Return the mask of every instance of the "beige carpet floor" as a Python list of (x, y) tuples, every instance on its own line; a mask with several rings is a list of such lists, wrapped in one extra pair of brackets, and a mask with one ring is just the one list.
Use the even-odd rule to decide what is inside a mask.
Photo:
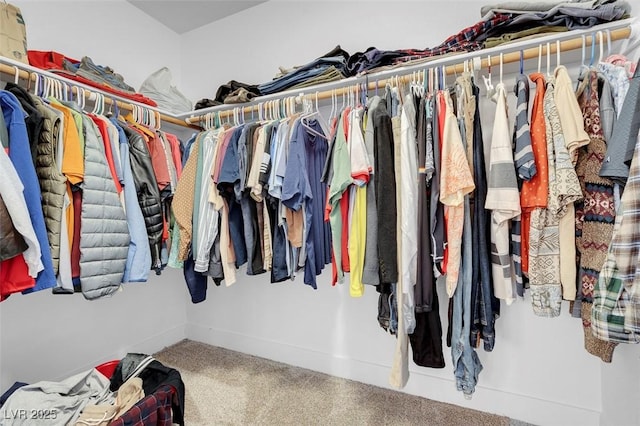
[(154, 355), (159, 361), (180, 371), (186, 387), (185, 422), (187, 426), (212, 425), (443, 425), (509, 426), (509, 418), (481, 412), (335, 377), (312, 371), (188, 340), (184, 340)]

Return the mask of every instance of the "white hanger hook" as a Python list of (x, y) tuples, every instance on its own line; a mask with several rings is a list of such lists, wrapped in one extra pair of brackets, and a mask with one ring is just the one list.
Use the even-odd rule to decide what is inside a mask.
[(542, 44), (539, 44), (538, 49), (538, 61), (537, 72), (540, 73), (541, 71), (542, 54), (542, 50), (543, 48)]

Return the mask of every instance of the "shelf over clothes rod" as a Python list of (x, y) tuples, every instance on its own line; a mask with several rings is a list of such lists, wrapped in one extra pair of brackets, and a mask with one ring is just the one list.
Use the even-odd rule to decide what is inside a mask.
[(159, 114), (161, 122), (167, 122), (178, 126), (199, 129), (199, 127), (191, 124), (180, 118), (152, 106), (126, 99), (120, 96), (103, 91), (99, 89), (32, 66), (21, 63), (4, 57), (0, 57), (0, 72), (11, 78), (11, 80), (6, 79), (6, 81), (14, 81), (17, 73), (19, 79), (26, 80), (29, 84), (34, 83), (38, 75), (64, 83), (68, 86), (74, 95), (78, 96), (79, 88), (90, 95), (98, 93), (104, 96), (104, 102), (106, 106), (114, 105), (123, 110), (132, 111), (136, 106)]
[[(365, 74), (315, 86), (289, 90), (270, 95), (255, 98), (249, 103), (216, 106), (178, 115), (190, 124), (202, 123), (214, 112), (221, 118), (227, 118), (238, 112), (242, 114), (256, 112), (266, 103), (293, 97), (303, 96), (309, 99), (327, 100), (333, 96), (353, 93), (353, 88), (366, 83), (367, 90), (374, 90), (396, 82), (406, 82), (411, 80), (412, 74), (425, 70), (442, 68), (446, 75), (463, 73), (465, 62), (479, 58), (480, 69), (499, 64), (501, 53), (503, 64), (518, 62), (522, 54), (523, 60), (537, 58), (539, 54), (539, 46), (542, 46), (542, 55), (555, 54), (559, 41), (560, 51), (568, 51), (590, 46), (594, 43), (626, 39), (631, 36), (631, 24), (637, 23), (636, 19), (632, 18), (599, 25), (583, 30), (576, 30), (539, 37), (466, 53), (449, 55), (444, 57), (435, 57), (413, 62), (405, 66), (398, 66), (382, 71)], [(602, 38), (597, 36), (597, 32), (602, 32)]]

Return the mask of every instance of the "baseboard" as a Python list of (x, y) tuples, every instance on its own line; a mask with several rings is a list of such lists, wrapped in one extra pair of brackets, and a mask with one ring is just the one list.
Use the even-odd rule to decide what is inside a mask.
[[(429, 374), (429, 370), (414, 366), (410, 373), (409, 383), (400, 391), (434, 400), (492, 413), (539, 425), (598, 425), (601, 412), (586, 408), (571, 406), (554, 401), (485, 387), (479, 384), (472, 399), (467, 401), (457, 389), (452, 375), (450, 379)], [(284, 343), (189, 323), (186, 327), (186, 334), (188, 339), (320, 372), (385, 388), (392, 389), (388, 384), (390, 365), (383, 365), (357, 359), (341, 357), (328, 353)]]
[(121, 359), (128, 353), (136, 353), (153, 354), (186, 338), (186, 326), (183, 324), (146, 338), (133, 344), (118, 348), (111, 353), (107, 353), (102, 357), (75, 368), (71, 371), (61, 374), (56, 380), (62, 380), (70, 376), (92, 368), (110, 360)]

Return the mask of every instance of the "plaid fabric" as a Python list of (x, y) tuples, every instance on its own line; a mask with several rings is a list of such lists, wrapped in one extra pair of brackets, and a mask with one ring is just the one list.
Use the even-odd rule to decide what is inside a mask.
[(408, 61), (455, 52), (473, 51), (482, 49), (485, 36), (481, 37), (512, 20), (513, 14), (496, 13), (489, 19), (480, 21), (473, 25), (446, 39), (443, 43), (436, 47), (422, 50), (413, 49), (401, 50), (397, 51), (407, 55), (397, 59), (395, 63)]
[(630, 343), (640, 343), (640, 281), (640, 276), (636, 275), (640, 256), (640, 143), (636, 143), (634, 156), (630, 168), (629, 178), (621, 199), (621, 213), (617, 216), (612, 239), (605, 264), (601, 272), (594, 291), (594, 299), (591, 318), (592, 322), (592, 332), (598, 338), (614, 342)]
[(110, 423), (110, 426), (172, 426), (172, 402), (175, 392), (174, 388), (168, 385), (164, 385), (159, 388), (152, 394), (145, 397), (130, 409), (117, 419)]

